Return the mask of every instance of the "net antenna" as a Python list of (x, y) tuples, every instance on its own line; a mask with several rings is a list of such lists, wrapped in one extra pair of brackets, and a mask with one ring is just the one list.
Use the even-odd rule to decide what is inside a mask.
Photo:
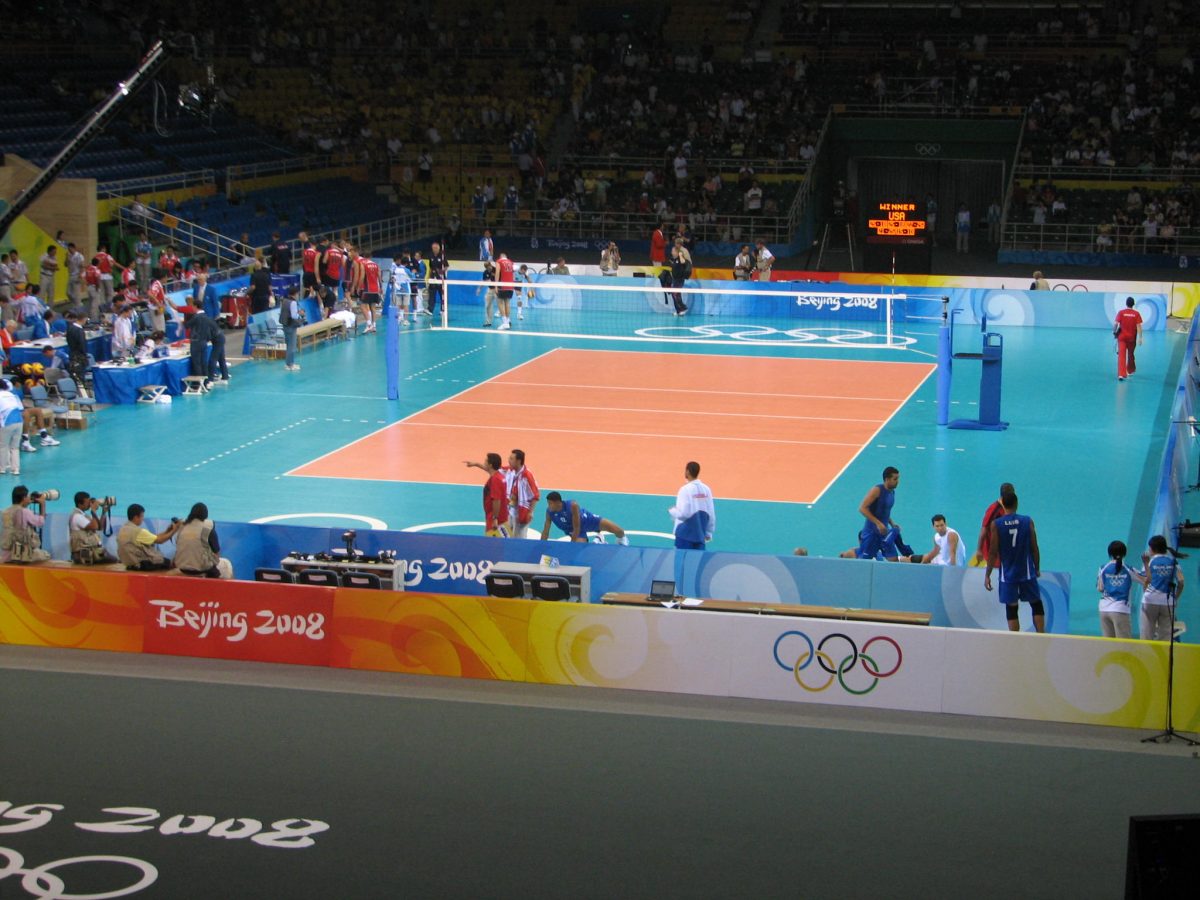
[(485, 333), (497, 330), (531, 336), (738, 346), (757, 345), (851, 349), (907, 349), (917, 342), (905, 333), (907, 294), (865, 290), (813, 290), (809, 284), (730, 282), (700, 287), (679, 285), (653, 278), (623, 279), (583, 276), (536, 275), (533, 283), (484, 282), (458, 273), (447, 279), (440, 327), (452, 330)]

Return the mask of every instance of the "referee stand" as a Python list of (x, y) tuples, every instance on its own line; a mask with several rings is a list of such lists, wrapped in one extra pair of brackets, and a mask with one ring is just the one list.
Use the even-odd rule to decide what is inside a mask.
[[(1007, 429), (1009, 423), (1001, 419), (1003, 336), (996, 332), (988, 332), (986, 315), (981, 318), (981, 352), (954, 352), (953, 345), (954, 319), (962, 310), (948, 311), (949, 297), (943, 297), (943, 321), (939, 331), (938, 358), (938, 424), (954, 429), (999, 431)], [(956, 360), (980, 361), (979, 418), (949, 420), (950, 391), (954, 364)]]

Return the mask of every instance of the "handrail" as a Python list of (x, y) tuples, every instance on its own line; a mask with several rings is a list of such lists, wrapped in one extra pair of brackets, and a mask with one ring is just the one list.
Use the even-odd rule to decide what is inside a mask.
[[(793, 174), (802, 175), (808, 171), (812, 164), (808, 161), (765, 157), (705, 157), (704, 162), (708, 168), (717, 170), (724, 174), (728, 172), (735, 173), (748, 164), (758, 174)], [(583, 169), (616, 169), (621, 170), (655, 168), (667, 166), (666, 156), (602, 156), (564, 154), (561, 162)], [(698, 164), (699, 157), (691, 157), (688, 165)]]
[[(569, 219), (555, 220), (547, 210), (533, 210), (518, 216), (504, 215), (490, 226), (504, 234), (539, 238), (589, 241), (588, 246), (600, 250), (611, 239), (645, 239), (661, 220), (655, 213), (619, 213), (611, 211), (582, 211)], [(699, 226), (691, 231), (694, 238), (701, 241), (724, 241), (727, 233), (729, 242), (751, 243), (759, 237), (776, 244), (790, 242), (789, 216), (740, 216), (719, 216), (717, 223)], [(481, 228), (483, 223), (467, 222), (468, 227)]]
[[(788, 211), (788, 224), (790, 236), (794, 238), (798, 231), (812, 193), (812, 177), (806, 177), (798, 190)], [(829, 110), (824, 120), (816, 142), (814, 160), (820, 158), (832, 121), (832, 111)]]
[(1200, 168), (1188, 167), (1181, 168), (1159, 167), (1144, 169), (1137, 167), (1087, 166), (1020, 165), (1016, 170), (1016, 177), (1021, 178), (1059, 180), (1134, 181), (1188, 181), (1200, 179)]
[[(252, 256), (261, 258), (267, 246), (245, 248), (240, 242), (198, 224), (172, 216), (165, 216), (160, 210), (150, 208), (147, 216), (136, 215), (127, 206), (118, 210), (118, 221), (122, 228), (126, 226), (146, 231), (148, 235), (160, 237), (176, 246), (183, 256), (206, 256), (216, 268), (235, 274), (244, 272), (246, 267), (242, 260)], [(315, 240), (325, 237), (349, 240), (356, 248), (371, 251), (401, 244), (438, 232), (439, 216), (434, 210), (423, 209), (397, 216), (351, 225), (322, 233), (314, 233), (310, 236)], [(299, 239), (289, 240), (294, 256), (301, 250)]]
[[(1007, 221), (1003, 226), (1001, 244), (1003, 249), (1074, 252), (1113, 252), (1163, 255), (1165, 265), (1172, 265), (1175, 257), (1200, 253), (1200, 226), (1177, 228), (1171, 237), (1147, 237), (1141, 224), (1118, 229), (1107, 223), (1054, 223), (1039, 224)], [(1096, 242), (1102, 235), (1108, 239), (1103, 243)]]
[(1018, 138), (1012, 159), (1012, 170), (1007, 181), (1006, 192), (1003, 200), (1000, 227), (1002, 236), (1005, 232), (1011, 201), (1015, 189), (1017, 174), (1020, 168), (1018, 164), (1025, 132), (1027, 113), (1023, 113), (1021, 127), (1018, 134)]
[(931, 116), (964, 119), (1024, 118), (1024, 107), (1003, 105), (987, 106), (962, 106), (949, 101), (945, 101), (935, 104), (909, 104), (887, 103), (881, 105), (836, 103), (831, 104), (832, 114), (839, 116), (864, 116), (876, 118), (881, 116), (927, 118)]
[(353, 164), (354, 160), (352, 154), (320, 154), (285, 158), (263, 162), (228, 166), (225, 171), (227, 191), (234, 182), (273, 175), (338, 167)]
[(199, 170), (101, 182), (97, 186), (98, 197), (107, 198), (128, 197), (144, 193), (153, 193), (215, 183), (215, 171), (209, 168)]

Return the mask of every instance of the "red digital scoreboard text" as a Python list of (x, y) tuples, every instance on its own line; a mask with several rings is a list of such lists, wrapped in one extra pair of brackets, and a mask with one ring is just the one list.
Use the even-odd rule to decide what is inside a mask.
[(922, 236), (927, 227), (927, 223), (922, 214), (917, 213), (917, 204), (910, 202), (882, 202), (877, 205), (878, 217), (867, 220), (870, 233), (882, 237), (913, 237)]

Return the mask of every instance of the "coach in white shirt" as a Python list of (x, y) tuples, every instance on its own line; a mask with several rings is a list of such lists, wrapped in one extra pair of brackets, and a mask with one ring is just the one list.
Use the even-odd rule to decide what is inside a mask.
[(715, 510), (712, 492), (699, 478), (700, 464), (691, 460), (685, 467), (685, 483), (678, 491), (676, 504), (668, 510), (674, 521), (675, 547), (681, 549), (704, 549), (706, 542), (711, 540), (715, 526)]
[(134, 350), (136, 345), (134, 328), (132, 320), (133, 306), (126, 306), (120, 312), (114, 321), (112, 340), (112, 355), (114, 359), (121, 359), (130, 355)]

